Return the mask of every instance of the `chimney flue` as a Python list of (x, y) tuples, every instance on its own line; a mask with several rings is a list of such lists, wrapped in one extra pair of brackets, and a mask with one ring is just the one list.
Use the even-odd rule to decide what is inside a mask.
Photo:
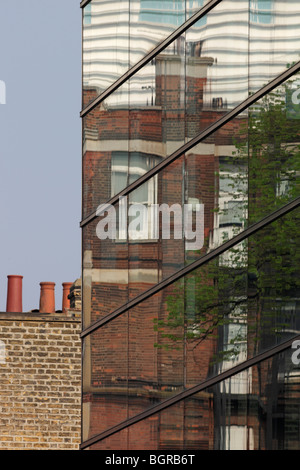
[(62, 283), (63, 288), (62, 303), (62, 312), (66, 313), (65, 312), (70, 308), (70, 300), (68, 297), (70, 293), (70, 289), (73, 284), (72, 282), (66, 282)]
[(55, 283), (53, 282), (41, 282), (40, 285), (41, 288), (40, 293), (40, 304), (39, 309), (40, 313), (55, 313)]
[(23, 311), (22, 300), (22, 284), (23, 276), (17, 275), (8, 275), (7, 297), (6, 312), (21, 312)]

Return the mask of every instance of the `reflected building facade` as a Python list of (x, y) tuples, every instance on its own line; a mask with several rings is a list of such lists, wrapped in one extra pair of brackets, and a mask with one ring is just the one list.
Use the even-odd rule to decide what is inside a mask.
[[(300, 335), (299, 254), (300, 91), (299, 34), (300, 4), (293, 0), (121, 0), (116, 2), (94, 0), (83, 3), (83, 167), (82, 205), (83, 403), (82, 449), (298, 449), (300, 428), (300, 371), (292, 348)], [(154, 205), (168, 209), (166, 221), (161, 214), (156, 234), (151, 223)], [(111, 219), (117, 223), (114, 237), (99, 237), (99, 228), (107, 227)], [(187, 205), (192, 212), (193, 223), (187, 235), (183, 209)], [(115, 218), (110, 219), (98, 209), (101, 204), (110, 204)], [(161, 236), (165, 222), (170, 229), (170, 238)], [(201, 231), (201, 245), (193, 244)], [(143, 217), (136, 210), (137, 205), (143, 208)]]

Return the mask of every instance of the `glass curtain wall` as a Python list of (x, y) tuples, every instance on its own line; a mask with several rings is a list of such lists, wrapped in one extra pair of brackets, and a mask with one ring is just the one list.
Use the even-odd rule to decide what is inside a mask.
[(299, 410), (296, 405), (300, 393), (297, 348), (300, 343), (299, 205), (300, 201), (300, 62), (300, 3), (295, 0), (163, 0), (122, 0), (118, 1), (92, 0), (83, 8), (82, 181), (82, 218), (83, 406), (82, 449), (267, 449), (299, 449)]

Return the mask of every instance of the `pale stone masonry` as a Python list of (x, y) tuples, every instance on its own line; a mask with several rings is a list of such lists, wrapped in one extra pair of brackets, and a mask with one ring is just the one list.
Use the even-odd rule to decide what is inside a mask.
[(0, 313), (0, 450), (78, 450), (81, 438), (81, 319), (79, 313), (70, 311), (66, 313), (43, 314), (37, 313)]

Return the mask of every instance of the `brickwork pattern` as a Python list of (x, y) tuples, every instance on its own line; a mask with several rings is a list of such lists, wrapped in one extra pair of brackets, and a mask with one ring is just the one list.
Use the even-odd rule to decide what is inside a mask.
[(0, 314), (0, 339), (1, 345), (0, 378), (0, 450), (78, 450), (81, 437), (81, 342), (80, 338), (81, 324), (80, 319), (70, 317), (64, 314), (43, 316), (34, 314), (7, 314)]

